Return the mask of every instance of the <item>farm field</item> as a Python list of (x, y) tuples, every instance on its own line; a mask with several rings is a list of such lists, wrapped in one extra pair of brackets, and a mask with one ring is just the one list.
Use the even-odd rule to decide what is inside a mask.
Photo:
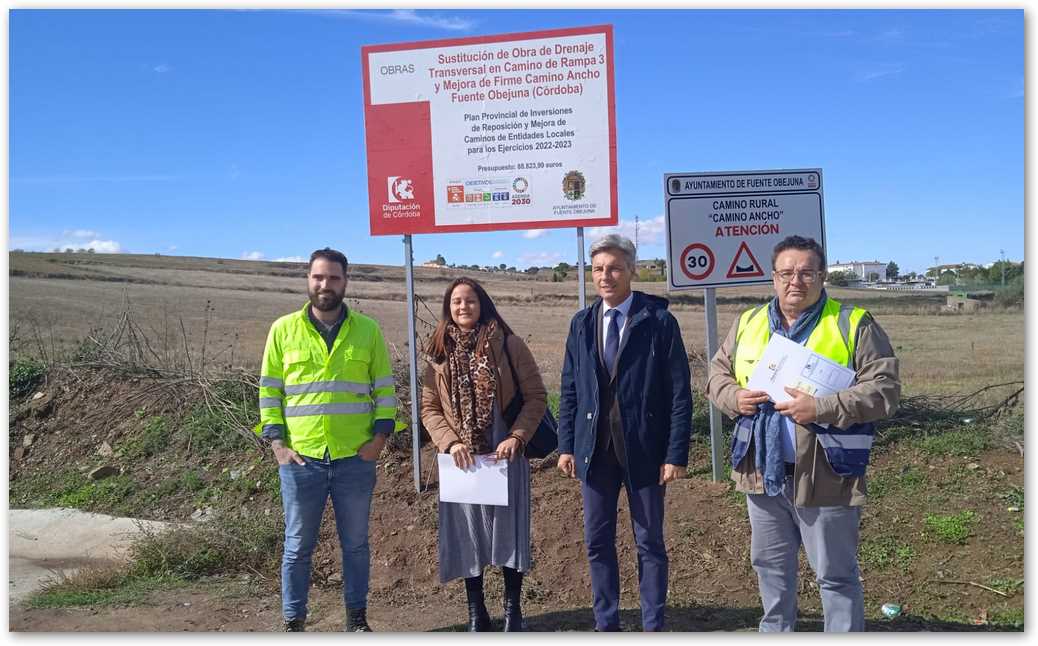
[[(69, 357), (91, 347), (84, 338), (105, 339), (132, 319), (154, 358), (216, 373), (238, 368), (255, 372), (270, 322), (305, 303), (304, 264), (158, 256), (11, 253), (9, 284), (12, 358), (41, 358), (56, 366), (28, 394), (12, 398), (9, 434), (11, 507), (67, 506), (161, 520), (187, 520), (198, 508), (268, 520), (264, 535), (276, 541), (280, 509), (272, 460), (238, 436), (213, 438), (199, 421), (200, 390), (193, 381), (171, 389), (149, 377), (96, 366), (68, 369)], [(884, 428), (870, 472), (870, 499), (863, 517), (861, 557), (869, 630), (1021, 630), (1023, 626), (1024, 405), (1008, 403), (996, 418), (976, 418), (969, 412), (1002, 403), (1024, 380), (1024, 312), (1016, 309), (944, 314), (942, 297), (832, 289), (833, 297), (868, 307), (887, 331), (900, 358), (906, 417)], [(673, 485), (667, 496), (667, 539), (671, 557), (671, 630), (753, 630), (760, 613), (756, 584), (748, 559), (749, 529), (744, 502), (725, 481), (712, 483), (702, 401), (698, 396), (689, 478)], [(380, 467), (372, 529), (372, 623), (376, 630), (459, 630), (464, 619), (464, 588), (458, 580), (441, 587), (436, 576), (436, 483), (432, 447), (423, 447), (423, 493), (413, 491), (409, 437), (401, 437)], [(279, 628), (276, 566), (250, 562), (252, 570), (176, 577), (176, 584), (145, 590), (131, 600), (62, 605), (47, 596), (10, 609), (10, 630), (205, 630), (265, 631)], [(590, 587), (580, 530), (580, 488), (558, 476), (551, 456), (536, 466), (533, 479), (534, 567), (523, 600), (531, 630), (590, 630)], [(554, 283), (522, 276), (468, 272), (484, 284), (511, 326), (528, 340), (550, 390), (557, 391), (567, 325), (577, 306), (577, 281)], [(402, 267), (351, 266), (347, 304), (379, 320), (392, 347), (398, 375), (406, 375), (406, 299)], [(337, 543), (327, 517), (316, 562), (313, 630), (341, 630)], [(671, 296), (692, 364), (695, 391), (704, 383), (705, 326), (701, 292), (687, 292)], [(418, 267), (415, 272), (419, 339), (432, 329), (446, 284), (462, 271)], [(637, 586), (630, 526), (623, 520), (619, 529), (624, 618), (629, 630), (637, 626)], [(740, 311), (770, 297), (766, 286), (718, 290), (718, 325), (722, 336)], [(802, 629), (820, 630), (821, 605), (806, 561), (801, 564)], [(84, 472), (114, 459), (124, 473), (97, 484), (85, 480)], [(966, 402), (962, 412), (939, 410), (940, 402), (996, 385)], [(501, 581), (488, 574), (488, 606), (496, 617)], [(903, 604), (903, 616), (890, 622), (878, 610), (885, 601)], [(641, 282), (634, 288), (665, 296), (665, 284)], [(44, 392), (45, 407), (32, 402), (34, 392)], [(243, 469), (255, 477), (230, 477)]]

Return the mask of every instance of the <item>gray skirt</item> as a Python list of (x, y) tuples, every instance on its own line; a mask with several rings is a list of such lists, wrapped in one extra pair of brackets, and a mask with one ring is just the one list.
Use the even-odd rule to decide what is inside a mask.
[[(509, 506), (502, 506), (439, 502), (438, 547), (441, 584), (454, 579), (479, 576), (486, 566), (508, 567), (524, 572), (529, 571), (531, 564), (530, 529), (530, 465), (524, 455), (508, 465), (508, 484)], [(510, 432), (495, 403), (494, 422), (491, 432), (491, 446), (495, 448)]]

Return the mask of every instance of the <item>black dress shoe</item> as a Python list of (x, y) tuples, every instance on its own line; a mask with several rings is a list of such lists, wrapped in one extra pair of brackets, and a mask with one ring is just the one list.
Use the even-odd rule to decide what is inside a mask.
[(487, 632), (491, 631), (491, 621), (486, 607), (484, 602), (468, 602), (469, 620), (467, 628), (468, 632)]

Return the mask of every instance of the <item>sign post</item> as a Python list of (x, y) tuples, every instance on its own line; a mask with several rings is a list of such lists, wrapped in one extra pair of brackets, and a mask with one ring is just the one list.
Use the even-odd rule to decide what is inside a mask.
[(408, 311), (408, 346), (411, 412), (413, 473), (416, 492), (421, 493), (420, 468), (421, 461), (420, 454), (420, 420), (418, 407), (417, 384), (416, 315), (415, 317), (414, 302), (413, 253), (411, 235), (407, 234), (403, 236), (405, 252), (405, 268), (407, 299), (409, 304)]
[[(821, 168), (792, 170), (739, 171), (723, 173), (672, 173), (664, 175), (664, 188), (667, 235), (668, 291), (703, 288), (707, 333), (707, 366), (718, 349), (715, 288), (771, 283), (771, 253), (775, 244), (791, 234), (814, 238), (825, 248), (824, 217)], [(713, 480), (721, 480), (721, 436), (720, 413), (711, 403), (710, 413), (711, 455)]]
[(612, 26), (599, 26), (362, 47), (370, 235), (404, 235), (407, 287), (414, 474), (416, 490), (420, 491), (420, 446), (411, 235), (418, 233), (448, 233), (543, 228), (577, 227), (579, 245), (579, 303), (584, 306), (583, 226), (614, 226), (618, 223), (616, 139)]
[(581, 310), (586, 307), (585, 265), (584, 250), (584, 236), (583, 227), (577, 227), (578, 261), (578, 305)]

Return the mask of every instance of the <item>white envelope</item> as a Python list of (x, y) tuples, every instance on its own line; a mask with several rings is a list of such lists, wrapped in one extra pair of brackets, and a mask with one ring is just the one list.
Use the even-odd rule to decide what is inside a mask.
[(439, 499), (444, 502), (448, 502), (504, 506), (508, 506), (508, 460), (494, 460), (492, 455), (475, 455), (475, 465), (464, 470), (458, 468), (449, 454), (437, 454), (439, 475)]

